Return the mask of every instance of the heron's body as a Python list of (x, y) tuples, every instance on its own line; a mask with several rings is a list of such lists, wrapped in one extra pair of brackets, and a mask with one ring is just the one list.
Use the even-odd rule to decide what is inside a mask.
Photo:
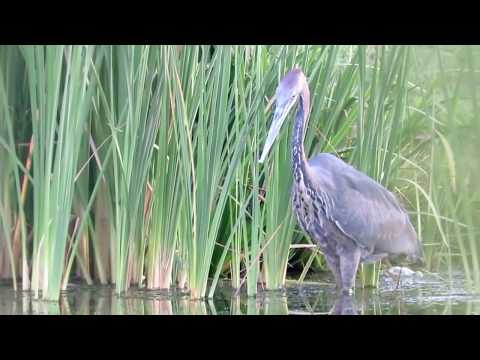
[[(309, 93), (306, 79), (301, 71), (297, 69), (290, 72), (283, 80), (277, 91), (276, 97), (287, 103), (287, 112), (292, 107), (289, 89), (300, 98), (298, 111), (296, 117), (292, 145), (292, 168), (293, 174), (292, 205), (301, 229), (313, 239), (323, 252), (330, 268), (335, 275), (337, 286), (349, 294), (354, 286), (356, 273), (360, 262), (374, 262), (390, 255), (404, 255), (415, 258), (422, 257), (422, 250), (414, 229), (405, 210), (401, 207), (394, 195), (377, 182), (333, 155), (322, 153), (308, 161), (305, 156), (303, 143), (309, 111)], [(276, 115), (277, 121), (272, 126), (262, 158), (264, 158), (284, 119), (284, 112)]]

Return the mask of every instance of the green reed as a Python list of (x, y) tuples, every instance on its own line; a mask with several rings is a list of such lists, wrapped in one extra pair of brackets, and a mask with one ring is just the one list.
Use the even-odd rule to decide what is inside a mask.
[[(164, 80), (160, 91), (163, 95), (160, 101), (160, 121), (153, 162), (151, 212), (148, 217), (149, 221), (148, 243), (146, 249), (146, 274), (147, 288), (164, 288), (169, 289), (171, 285), (174, 260), (178, 238), (177, 232), (180, 218), (181, 205), (183, 201), (183, 193), (181, 187), (180, 160), (178, 144), (178, 133), (174, 118), (174, 96), (168, 71), (170, 67), (164, 66), (162, 70)], [(162, 56), (167, 60), (163, 63), (168, 63), (168, 58), (177, 54), (170, 49), (162, 50)]]
[(65, 268), (65, 260), (68, 241), (74, 192), (74, 181), (78, 165), (79, 152), (81, 143), (91, 106), (91, 99), (95, 86), (92, 71), (94, 48), (86, 46), (26, 46), (21, 48), (25, 61), (28, 80), (34, 148), (33, 152), (34, 196), (34, 208), (32, 270), (32, 287), (37, 297), (41, 288), (43, 299), (57, 300), (60, 293), (61, 283)]
[[(396, 47), (388, 48), (384, 46), (374, 47), (370, 62), (367, 56), (367, 47), (358, 47), (357, 57), (359, 72), (358, 94), (359, 102), (357, 133), (355, 139), (355, 148), (352, 155), (352, 163), (358, 168), (385, 186), (393, 190), (396, 172), (402, 163), (401, 156), (403, 152), (401, 140), (406, 126), (407, 89), (408, 47)], [(377, 264), (362, 266), (361, 277), (363, 286), (377, 286), (379, 279), (379, 268)]]
[(143, 287), (143, 276), (145, 247), (144, 224), (144, 207), (150, 161), (154, 150), (154, 144), (159, 126), (160, 94), (163, 72), (157, 71), (163, 60), (158, 48), (146, 46), (121, 46), (117, 47), (109, 47), (106, 51), (103, 67), (105, 81), (102, 85), (101, 98), (115, 150), (113, 154), (113, 185), (110, 189), (111, 193), (114, 229), (116, 237), (113, 245), (116, 293), (125, 292), (133, 283)]

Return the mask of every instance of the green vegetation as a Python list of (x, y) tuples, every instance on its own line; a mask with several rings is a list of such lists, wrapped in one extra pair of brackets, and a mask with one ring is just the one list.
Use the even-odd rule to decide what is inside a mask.
[[(213, 297), (219, 278), (229, 278), (234, 289), (246, 288), (247, 295), (256, 296), (260, 285), (267, 290), (283, 289), (289, 268), (302, 282), (307, 272), (326, 269), (320, 251), (310, 249), (311, 240), (298, 231), (290, 204), (290, 137), (293, 126), (285, 126), (264, 166), (257, 162), (272, 116), (275, 89), (282, 76), (294, 66), (301, 66), (308, 78), (313, 103), (306, 141), (308, 156), (320, 152), (333, 152), (393, 190), (408, 210), (426, 251), (427, 270), (452, 272), (456, 265), (462, 267), (472, 291), (480, 289), (480, 247), (477, 243), (480, 226), (480, 167), (476, 155), (480, 137), (478, 92), (480, 83), (480, 48), (469, 46), (368, 46), (0, 46), (0, 279), (11, 279), (14, 289), (32, 290), (37, 298), (57, 301), (70, 280), (80, 280), (88, 284), (114, 284), (117, 295), (133, 287), (152, 289), (187, 289), (193, 299)], [(381, 264), (362, 268), (361, 276), (363, 286), (376, 286)], [(256, 313), (254, 301), (247, 312)], [(195, 313), (207, 311), (199, 305)], [(118, 311), (124, 307), (118, 299)]]

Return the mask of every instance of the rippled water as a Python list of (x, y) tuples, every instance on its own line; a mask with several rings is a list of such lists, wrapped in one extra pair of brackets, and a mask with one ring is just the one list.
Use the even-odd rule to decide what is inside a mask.
[(62, 314), (66, 315), (99, 314), (163, 315), (172, 314), (255, 314), (278, 315), (297, 314), (295, 315), (327, 314), (336, 306), (341, 309), (352, 307), (357, 314), (480, 314), (480, 295), (466, 292), (462, 273), (454, 273), (452, 281), (433, 274), (426, 274), (421, 277), (416, 276), (403, 278), (399, 281), (383, 275), (379, 289), (356, 289), (353, 303), (349, 300), (345, 303), (342, 299), (337, 297), (331, 279), (322, 277), (311, 278), (300, 286), (294, 280), (288, 281), (285, 291), (273, 292), (260, 291), (258, 298), (233, 297), (228, 282), (220, 283), (215, 298), (210, 301), (190, 301), (187, 294), (175, 292), (151, 291), (132, 289), (125, 296), (115, 296), (113, 287), (103, 286), (90, 286), (71, 284), (59, 303), (54, 303), (35, 300), (29, 292), (14, 292), (9, 284), (0, 285), (0, 314)]

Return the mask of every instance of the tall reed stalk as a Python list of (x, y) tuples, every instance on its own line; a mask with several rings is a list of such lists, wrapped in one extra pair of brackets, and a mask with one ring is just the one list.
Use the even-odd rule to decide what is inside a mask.
[(245, 141), (241, 142), (242, 136), (235, 138), (231, 136), (232, 132), (228, 127), (231, 116), (231, 108), (232, 98), (229, 85), (231, 66), (231, 59), (228, 47), (217, 47), (211, 56), (207, 46), (200, 48), (184, 48), (179, 57), (172, 58), (171, 71), (176, 97), (175, 105), (180, 137), (180, 148), (182, 168), (182, 185), (186, 203), (184, 209), (186, 214), (181, 225), (184, 229), (187, 258), (187, 276), (192, 299), (205, 298), (211, 261), (220, 226), (221, 217), (227, 200), (227, 195), (233, 179), (234, 171), (238, 163)]
[(163, 73), (158, 70), (162, 60), (161, 48), (147, 46), (120, 46), (107, 48), (103, 65), (106, 81), (102, 85), (101, 98), (115, 150), (113, 156), (113, 189), (111, 189), (113, 204), (113, 217), (116, 239), (113, 250), (115, 265), (115, 284), (117, 293), (125, 292), (133, 283), (143, 287), (143, 274), (145, 250), (144, 225), (144, 217), (145, 197), (149, 167), (159, 126), (160, 94)]
[[(183, 193), (181, 188), (180, 157), (178, 145), (178, 133), (174, 117), (175, 106), (171, 80), (168, 66), (164, 66), (159, 70), (163, 72), (163, 78), (167, 80), (162, 83), (160, 93), (162, 94), (160, 106), (160, 120), (157, 140), (155, 148), (152, 184), (153, 194), (149, 228), (146, 258), (146, 274), (147, 288), (158, 288), (169, 289), (172, 281), (172, 274), (178, 238), (177, 232), (179, 224), (181, 207), (183, 200)], [(172, 48), (163, 49), (161, 53), (164, 59), (164, 65), (169, 63), (169, 58), (176, 55)]]
[[(408, 47), (396, 47), (388, 48), (384, 46), (374, 48), (373, 61), (367, 62), (367, 48), (362, 46), (358, 48), (357, 57), (359, 69), (359, 86), (358, 91), (359, 97), (358, 130), (355, 149), (352, 156), (352, 162), (361, 170), (388, 188), (392, 187), (396, 169), (400, 166), (401, 144), (402, 132), (405, 128), (407, 99), (406, 94), (407, 88), (406, 84), (408, 57)], [(361, 277), (363, 286), (377, 286), (379, 277), (379, 269), (377, 264), (362, 266)]]
[[(25, 291), (30, 288), (26, 246), (27, 237), (26, 222), (24, 208), (28, 186), (32, 179), (28, 170), (21, 161), (21, 153), (16, 143), (18, 138), (25, 135), (26, 114), (23, 94), (24, 90), (24, 69), (20, 52), (17, 47), (9, 46), (0, 48), (0, 159), (0, 209), (2, 213), (0, 217), (0, 263), (0, 277), (6, 278), (11, 277), (13, 281), (13, 288), (17, 290), (17, 279), (22, 276), (22, 287)], [(30, 151), (33, 145), (31, 141)]]
[(42, 298), (48, 300), (58, 300), (64, 268), (65, 254), (68, 241), (74, 190), (74, 181), (78, 164), (79, 150), (91, 105), (91, 99), (95, 86), (92, 70), (94, 47), (86, 46), (26, 46), (21, 48), (24, 56), (28, 77), (34, 147), (33, 154), (33, 171), (35, 180), (34, 203), (34, 219), (32, 267), (32, 285), (36, 298), (42, 289)]

